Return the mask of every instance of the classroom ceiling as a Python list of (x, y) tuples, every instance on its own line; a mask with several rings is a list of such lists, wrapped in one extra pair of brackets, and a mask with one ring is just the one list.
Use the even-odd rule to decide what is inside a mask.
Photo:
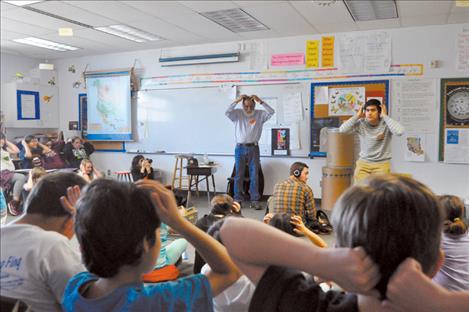
[[(469, 6), (463, 7), (457, 6), (455, 1), (444, 0), (436, 1), (397, 1), (398, 18), (382, 20), (355, 22), (342, 0), (318, 0), (314, 1), (44, 1), (24, 7), (20, 7), (1, 1), (1, 51), (41, 59), (54, 59), (90, 55), (200, 44), (220, 42), (236, 41), (349, 31), (463, 23), (469, 22)], [(240, 8), (266, 26), (269, 30), (263, 30), (235, 33), (204, 17), (201, 13), (234, 8)], [(95, 30), (93, 27), (114, 25), (123, 24), (148, 32), (164, 39), (140, 43), (124, 39)], [(27, 37), (35, 37), (77, 47), (75, 51), (60, 52), (22, 44), (12, 41)], [(68, 27), (73, 29), (73, 37), (60, 37), (57, 28)]]

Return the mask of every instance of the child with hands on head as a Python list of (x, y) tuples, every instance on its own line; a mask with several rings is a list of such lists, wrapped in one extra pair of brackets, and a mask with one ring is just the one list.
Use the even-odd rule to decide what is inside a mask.
[[(77, 203), (76, 232), (82, 252), (83, 261), (88, 271), (78, 274), (70, 280), (64, 294), (62, 306), (65, 311), (109, 311), (113, 310), (140, 311), (212, 311), (212, 298), (229, 286), (238, 279), (239, 273), (222, 245), (212, 238), (198, 229), (179, 214), (173, 193), (156, 181), (142, 180), (134, 184), (102, 179), (98, 179), (91, 182), (84, 190)], [(182, 235), (203, 255), (212, 268), (211, 274), (205, 276), (200, 274), (194, 275), (171, 282), (160, 283), (153, 285), (143, 285), (142, 274), (153, 269), (160, 249), (159, 225), (162, 221)]]

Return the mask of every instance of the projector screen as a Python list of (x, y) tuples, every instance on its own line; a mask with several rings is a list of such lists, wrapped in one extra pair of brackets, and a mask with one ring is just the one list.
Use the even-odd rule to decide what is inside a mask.
[(87, 132), (86, 139), (91, 140), (120, 141), (132, 141), (132, 135), (131, 101), (130, 78), (130, 71), (124, 71), (122, 72), (92, 73), (86, 75), (87, 97)]

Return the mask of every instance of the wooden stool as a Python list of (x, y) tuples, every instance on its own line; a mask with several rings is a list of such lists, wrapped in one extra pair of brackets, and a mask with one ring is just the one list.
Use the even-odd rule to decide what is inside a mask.
[(133, 182), (133, 179), (130, 171), (118, 171), (113, 173), (117, 175), (117, 179), (118, 181), (129, 182)]
[[(193, 156), (191, 155), (179, 154), (181, 155), (176, 155), (176, 160), (173, 172), (172, 183), (171, 181), (171, 186), (173, 190), (186, 188), (190, 184), (189, 180), (189, 176), (184, 174), (185, 171), (183, 170), (188, 164), (188, 160)], [(185, 182), (183, 186), (183, 181)]]

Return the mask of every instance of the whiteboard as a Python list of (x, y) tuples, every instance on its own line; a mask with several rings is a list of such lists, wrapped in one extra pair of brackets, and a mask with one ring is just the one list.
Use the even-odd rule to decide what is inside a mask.
[[(152, 153), (162, 152), (171, 153), (219, 154), (233, 155), (235, 144), (235, 128), (233, 122), (226, 117), (225, 112), (228, 107), (236, 98), (238, 94), (256, 94), (262, 99), (277, 99), (277, 112), (282, 112), (282, 98), (285, 93), (292, 92), (299, 92), (302, 97), (303, 107), (307, 107), (308, 100), (304, 98), (305, 87), (301, 84), (289, 85), (283, 85), (229, 86), (157, 90), (147, 90), (138, 92), (137, 101), (136, 141), (127, 143), (125, 149), (129, 152)], [(298, 123), (301, 145), (301, 149), (291, 151), (291, 155), (307, 156), (309, 152), (308, 126), (306, 122), (309, 118), (309, 113), (305, 113), (302, 122)], [(277, 123), (265, 125), (262, 140), (266, 141), (270, 136), (265, 137), (275, 125), (282, 126), (282, 118), (276, 118)], [(261, 155), (270, 155), (270, 142), (263, 152), (261, 148)], [(264, 109), (259, 104), (255, 109)]]

